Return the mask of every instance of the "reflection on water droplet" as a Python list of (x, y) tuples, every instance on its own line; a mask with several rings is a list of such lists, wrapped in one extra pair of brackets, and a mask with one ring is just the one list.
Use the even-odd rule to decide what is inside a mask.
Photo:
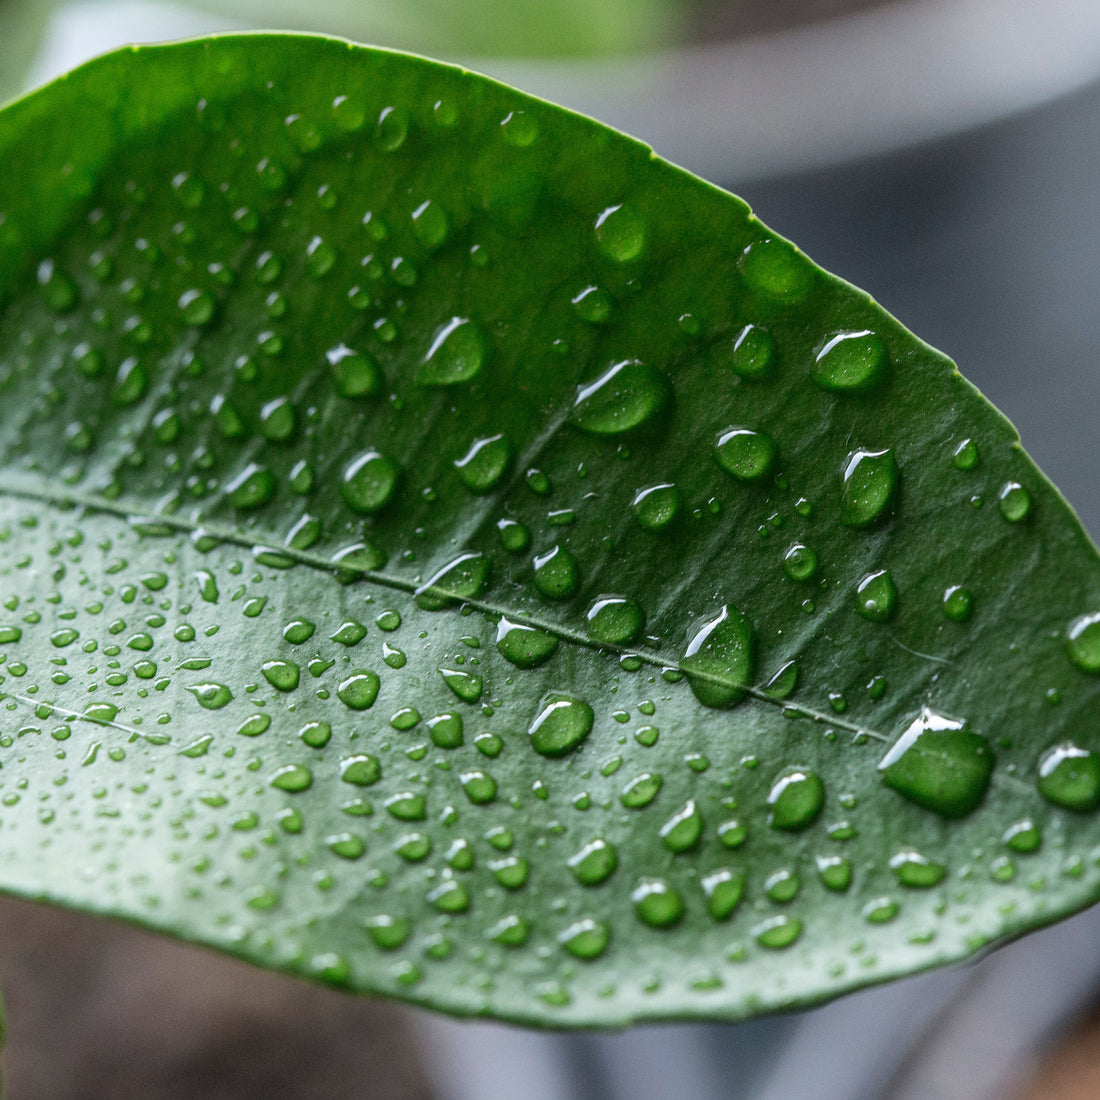
[(578, 387), (569, 418), (572, 423), (582, 430), (596, 435), (612, 435), (630, 431), (652, 420), (666, 405), (671, 395), (670, 385), (662, 372), (636, 359), (628, 359), (613, 364), (595, 380)]
[(703, 828), (703, 819), (694, 800), (689, 800), (683, 808), (666, 821), (658, 833), (667, 848), (675, 854), (688, 851), (697, 846), (701, 837)]
[(817, 774), (807, 769), (792, 768), (781, 774), (774, 782), (767, 798), (769, 824), (774, 828), (788, 830), (802, 830), (814, 822), (823, 808), (825, 792), (823, 782)]
[(881, 623), (890, 619), (896, 610), (898, 597), (897, 588), (888, 570), (879, 570), (862, 578), (856, 590), (858, 614), (872, 622)]
[(1100, 804), (1100, 756), (1067, 741), (1046, 750), (1040, 758), (1038, 771), (1039, 775), (1037, 786), (1040, 794), (1053, 804), (1072, 810), (1085, 812), (1095, 810)]
[(467, 318), (455, 316), (435, 332), (419, 374), (421, 384), (445, 386), (464, 384), (476, 378), (483, 368), (487, 350), (486, 341), (479, 327)]
[(783, 559), (783, 568), (786, 575), (791, 579), (798, 582), (804, 582), (812, 579), (817, 569), (817, 555), (812, 549), (800, 543), (795, 543), (786, 552)]
[(811, 375), (813, 381), (823, 389), (833, 392), (850, 392), (867, 390), (877, 384), (884, 374), (888, 356), (885, 345), (879, 336), (869, 330), (838, 332), (826, 340), (817, 351)]
[(972, 593), (965, 587), (954, 585), (947, 588), (944, 592), (942, 603), (942, 607), (945, 617), (956, 622), (964, 622), (971, 618), (973, 611), (973, 600)]
[(974, 810), (982, 800), (989, 785), (996, 759), (986, 738), (970, 730), (964, 721), (939, 715), (925, 706), (877, 765), (885, 784), (909, 800), (946, 818), (959, 819)]
[(256, 508), (268, 503), (275, 495), (277, 484), (274, 474), (268, 468), (250, 462), (237, 476), (226, 485), (226, 492), (229, 502), (233, 507), (244, 510)]
[(575, 749), (588, 737), (594, 722), (594, 712), (588, 704), (575, 696), (559, 692), (548, 692), (540, 700), (536, 714), (528, 728), (532, 748), (541, 755), (552, 757), (564, 756)]
[(765, 330), (749, 323), (741, 329), (734, 341), (729, 358), (730, 366), (737, 375), (751, 381), (764, 380), (769, 376), (776, 352), (774, 338)]
[(325, 353), (336, 392), (345, 398), (354, 399), (372, 397), (380, 392), (383, 382), (383, 376), (380, 368), (375, 360), (365, 352), (355, 352), (343, 343)]
[(740, 611), (727, 605), (722, 607), (717, 616), (703, 625), (689, 641), (681, 662), (694, 694), (703, 705), (710, 707), (726, 707), (734, 705), (743, 698), (745, 686), (751, 682), (754, 662), (752, 625)]
[(233, 699), (233, 694), (226, 685), (214, 682), (206, 682), (187, 687), (202, 707), (209, 710), (216, 710), (224, 707)]
[(800, 937), (802, 930), (802, 924), (800, 920), (783, 914), (762, 921), (752, 929), (752, 934), (760, 946), (770, 949), (779, 950), (789, 947)]
[(490, 570), (490, 561), (480, 553), (464, 553), (446, 564), (430, 577), (416, 592), (416, 602), (422, 609), (431, 611), (440, 610), (457, 601), (473, 599), (481, 595), (487, 586)]
[(847, 457), (842, 473), (841, 498), (841, 522), (848, 526), (857, 527), (868, 526), (883, 518), (891, 507), (896, 493), (900, 472), (893, 450), (888, 449), (879, 451), (856, 450)]
[(270, 782), (273, 787), (286, 792), (293, 793), (304, 791), (312, 785), (313, 777), (310, 769), (302, 765), (289, 764), (278, 768), (271, 778)]
[(720, 433), (715, 444), (715, 456), (722, 469), (736, 479), (748, 482), (757, 481), (767, 476), (774, 468), (778, 454), (774, 440), (765, 432), (743, 427), (731, 427)]
[(373, 704), (380, 688), (380, 680), (376, 673), (370, 670), (357, 670), (340, 683), (337, 692), (338, 698), (351, 709), (359, 711), (369, 709)]
[(536, 588), (545, 596), (552, 599), (566, 599), (576, 591), (579, 581), (579, 570), (576, 560), (570, 552), (560, 545), (556, 545), (546, 553), (536, 556), (534, 560), (534, 576)]
[(662, 879), (643, 879), (634, 889), (631, 894), (637, 916), (645, 924), (654, 928), (668, 928), (682, 920), (685, 911), (683, 901), (678, 891)]
[(564, 949), (578, 959), (587, 960), (594, 959), (605, 951), (609, 938), (609, 929), (603, 922), (589, 917), (574, 922), (559, 934), (558, 941)]
[(355, 458), (345, 469), (339, 486), (341, 495), (347, 505), (359, 514), (370, 515), (385, 506), (393, 495), (397, 483), (399, 468), (392, 460), (373, 450), (368, 450)]

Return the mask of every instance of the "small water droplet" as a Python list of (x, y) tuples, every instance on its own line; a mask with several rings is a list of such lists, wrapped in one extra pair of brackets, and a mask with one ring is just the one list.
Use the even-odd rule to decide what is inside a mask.
[(458, 601), (474, 599), (483, 593), (487, 585), (491, 566), (489, 560), (479, 552), (463, 553), (439, 569), (416, 592), (416, 602), (422, 609), (431, 611), (440, 610)]
[(346, 467), (339, 487), (341, 496), (347, 505), (359, 514), (369, 515), (383, 508), (392, 498), (398, 480), (399, 468), (392, 460), (373, 450), (368, 450), (357, 457)]
[(573, 922), (559, 934), (558, 941), (565, 950), (575, 957), (582, 960), (593, 960), (604, 952), (607, 946), (610, 934), (609, 929), (603, 922), (589, 917)]
[(685, 911), (683, 901), (678, 891), (661, 879), (643, 879), (632, 891), (631, 898), (638, 918), (648, 926), (656, 928), (665, 928), (673, 926), (681, 920)]
[(552, 599), (566, 599), (576, 591), (579, 581), (579, 570), (576, 560), (570, 552), (559, 544), (545, 553), (534, 558), (534, 576), (536, 588), (545, 596)]
[(375, 135), (376, 144), (383, 150), (392, 153), (400, 149), (407, 139), (409, 128), (409, 116), (403, 109), (389, 106), (381, 111), (376, 128)]
[(596, 838), (585, 845), (566, 862), (580, 884), (591, 887), (605, 882), (617, 868), (618, 863), (616, 849), (603, 838)]
[(875, 523), (887, 514), (895, 497), (900, 471), (892, 448), (879, 451), (855, 450), (846, 459), (842, 473), (841, 496), (841, 523), (853, 527), (865, 527)]
[(905, 850), (895, 854), (890, 860), (890, 867), (897, 878), (900, 885), (911, 888), (930, 888), (939, 884), (946, 875), (948, 869), (942, 864), (931, 860), (919, 852), (911, 850)]
[(958, 585), (948, 586), (943, 595), (942, 606), (944, 615), (951, 621), (960, 622), (968, 621), (973, 613), (973, 597), (969, 589)]
[(776, 352), (775, 341), (769, 332), (755, 325), (749, 324), (743, 327), (734, 340), (729, 356), (729, 365), (738, 376), (751, 381), (760, 381), (769, 377)]
[(852, 866), (849, 860), (839, 856), (831, 855), (829, 856), (818, 856), (815, 861), (822, 884), (828, 889), (835, 892), (846, 892), (851, 884), (852, 874)]
[(337, 393), (348, 399), (358, 399), (372, 397), (380, 392), (384, 381), (381, 369), (373, 357), (364, 352), (357, 352), (342, 344), (326, 352), (330, 375)]
[(513, 622), (503, 617), (497, 627), (496, 644), (498, 650), (506, 660), (520, 668), (533, 668), (542, 664), (550, 658), (558, 647), (559, 641), (556, 636), (528, 625)]
[(266, 467), (253, 463), (248, 463), (242, 471), (226, 485), (226, 492), (229, 502), (234, 508), (245, 510), (257, 508), (267, 503), (274, 497), (277, 487), (275, 475)]
[(459, 699), (468, 703), (474, 703), (480, 700), (483, 690), (483, 680), (481, 676), (459, 669), (441, 668), (437, 669), (445, 682)]
[(507, 471), (512, 459), (512, 447), (507, 437), (500, 433), (475, 440), (462, 458), (455, 460), (454, 465), (463, 484), (473, 492), (484, 493), (495, 487)]
[(957, 469), (968, 470), (975, 468), (980, 462), (980, 454), (979, 449), (975, 441), (968, 438), (960, 442), (956, 447), (953, 453), (953, 462)]
[(806, 582), (813, 578), (817, 570), (817, 555), (812, 549), (800, 543), (795, 543), (786, 552), (783, 559), (783, 568), (786, 575), (791, 579), (798, 582)]
[(624, 597), (603, 595), (597, 598), (587, 613), (587, 627), (589, 636), (595, 641), (606, 644), (621, 645), (633, 641), (643, 630), (645, 623), (645, 616), (641, 609), (635, 602)]
[(998, 506), (1001, 514), (1006, 521), (1013, 523), (1020, 523), (1029, 516), (1031, 508), (1031, 498), (1028, 490), (1018, 483), (1013, 481), (1008, 481), (1001, 488), (998, 494)]
[(662, 786), (662, 778), (659, 774), (643, 773), (627, 783), (620, 794), (620, 800), (623, 806), (630, 809), (640, 809), (650, 804), (656, 797)]
[(373, 705), (380, 688), (380, 679), (374, 671), (361, 669), (355, 671), (338, 685), (337, 696), (349, 709), (360, 711), (368, 709)]
[(261, 667), (261, 671), (265, 679), (277, 690), (283, 692), (292, 692), (298, 687), (300, 678), (300, 668), (295, 662), (278, 659), (265, 662)]
[(757, 942), (763, 947), (774, 950), (779, 950), (789, 947), (800, 937), (802, 930), (802, 924), (799, 919), (781, 914), (764, 921), (754, 927), (752, 933)]
[(303, 765), (289, 764), (278, 768), (271, 778), (270, 783), (274, 788), (290, 793), (297, 793), (308, 789), (312, 784), (313, 778), (311, 770)]
[(216, 710), (225, 707), (233, 698), (232, 692), (226, 685), (214, 682), (205, 682), (188, 687), (187, 690), (192, 693), (201, 706), (209, 710)]
[(680, 506), (680, 493), (674, 484), (664, 483), (637, 490), (631, 505), (635, 518), (641, 527), (651, 531), (659, 531), (668, 526), (677, 517)]
[(1073, 665), (1085, 673), (1100, 673), (1100, 612), (1078, 616), (1070, 623), (1066, 632), (1066, 650)]
[(659, 831), (659, 835), (668, 850), (677, 853), (689, 851), (698, 845), (703, 829), (703, 819), (694, 800), (689, 800), (684, 807), (666, 821)]
[(598, 250), (606, 259), (619, 264), (626, 264), (638, 258), (644, 249), (646, 241), (646, 226), (644, 217), (630, 206), (621, 204), (605, 208), (598, 217), (595, 224), (595, 232)]
[(778, 456), (778, 450), (773, 439), (765, 432), (744, 427), (731, 427), (720, 433), (715, 444), (715, 456), (722, 469), (737, 480), (749, 482), (761, 480), (773, 470)]
[(739, 267), (744, 280), (752, 290), (786, 302), (796, 302), (805, 297), (813, 286), (815, 274), (812, 264), (790, 243), (780, 238), (764, 237), (753, 242), (745, 248), (739, 260)]
[(890, 619), (896, 610), (898, 598), (897, 588), (888, 570), (879, 570), (862, 578), (857, 587), (856, 594), (857, 611), (864, 618), (872, 622), (881, 623)]
[(827, 339), (818, 349), (811, 375), (814, 382), (823, 389), (833, 392), (850, 392), (867, 390), (876, 385), (883, 376), (888, 360), (887, 348), (881, 338), (870, 330), (838, 332)]

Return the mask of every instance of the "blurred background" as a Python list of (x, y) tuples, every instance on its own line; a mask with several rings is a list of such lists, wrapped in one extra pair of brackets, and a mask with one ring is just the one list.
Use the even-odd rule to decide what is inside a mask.
[[(1018, 426), (1025, 446), (1064, 492), (1095, 538), (1100, 532), (1096, 447), (1100, 412), (1100, 5), (1094, 0), (304, 0), (195, 0), (194, 6), (131, 0), (0, 0), (0, 97), (17, 93), (115, 45), (242, 28), (312, 29), (455, 59), (630, 131), (673, 160), (746, 197), (761, 218), (826, 267), (869, 291), (914, 331), (947, 354)], [(373, 1100), (908, 1100), (1095, 1100), (1100, 1091), (1100, 912), (1091, 911), (964, 966), (850, 996), (819, 1010), (736, 1025), (640, 1027), (620, 1034), (557, 1035), (465, 1022), (310, 987), (128, 928), (14, 901), (0, 901), (0, 969), (9, 1021), (2, 1073), (9, 1100), (99, 1097), (258, 1098), (364, 1097)]]

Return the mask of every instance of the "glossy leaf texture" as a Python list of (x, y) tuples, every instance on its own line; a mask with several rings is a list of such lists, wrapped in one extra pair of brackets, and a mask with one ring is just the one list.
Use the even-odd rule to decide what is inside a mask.
[(121, 52), (91, 64), (0, 114), (0, 607), (0, 883), (8, 892), (122, 916), (292, 973), (461, 1013), (564, 1026), (674, 1017), (737, 1017), (798, 1005), (953, 959), (1089, 904), (1098, 891), (1100, 580), (1096, 552), (1063, 501), (1021, 450), (1012, 428), (956, 371), (860, 292), (821, 271), (732, 197), (666, 163), (630, 138), (457, 68), (313, 37), (242, 36)]

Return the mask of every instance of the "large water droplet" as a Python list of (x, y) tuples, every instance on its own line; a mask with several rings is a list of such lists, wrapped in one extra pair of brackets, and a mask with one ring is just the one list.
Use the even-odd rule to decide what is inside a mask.
[(418, 378), (423, 384), (444, 386), (462, 384), (473, 380), (481, 372), (486, 356), (486, 341), (479, 327), (467, 318), (453, 317), (437, 330), (427, 352)]
[(745, 686), (751, 682), (754, 661), (752, 625), (738, 609), (723, 606), (717, 616), (703, 625), (688, 642), (681, 664), (688, 677), (692, 691), (700, 702), (709, 707), (730, 707), (743, 698)]
[(611, 435), (630, 431), (648, 422), (664, 408), (672, 393), (667, 378), (652, 366), (635, 359), (628, 359), (613, 364), (595, 380), (578, 387), (569, 420), (583, 431), (599, 435)]
[(758, 292), (785, 302), (796, 302), (805, 297), (813, 285), (815, 274), (812, 264), (790, 243), (782, 239), (766, 237), (753, 242), (745, 248), (739, 260), (739, 266), (743, 277), (750, 288)]
[(995, 762), (995, 758), (987, 738), (969, 729), (964, 721), (940, 715), (925, 707), (887, 752), (878, 765), (884, 784), (914, 803), (950, 819), (961, 818), (976, 808), (982, 800), (989, 785)]
[(390, 459), (373, 450), (360, 454), (346, 467), (339, 487), (341, 495), (347, 505), (359, 514), (369, 515), (384, 507), (392, 497), (397, 483), (399, 467)]
[(894, 499), (899, 479), (899, 468), (892, 448), (879, 451), (858, 450), (851, 453), (846, 460), (842, 473), (841, 496), (841, 522), (847, 526), (862, 527), (871, 525), (886, 515)]
[(267, 503), (274, 497), (277, 487), (275, 475), (266, 467), (250, 462), (226, 487), (226, 494), (231, 505), (237, 509), (246, 510), (259, 507)]
[(884, 374), (888, 359), (886, 346), (878, 335), (868, 330), (838, 332), (824, 342), (817, 352), (811, 378), (823, 389), (834, 392), (849, 392), (866, 390), (877, 384)]
[(715, 444), (715, 457), (724, 471), (738, 480), (749, 482), (757, 481), (767, 476), (775, 466), (778, 450), (773, 439), (765, 432), (744, 427), (731, 427), (720, 433)]
[(490, 570), (490, 561), (479, 553), (465, 553), (452, 560), (437, 571), (416, 591), (416, 603), (424, 610), (440, 610), (457, 601), (473, 599), (481, 595), (487, 586)]
[(370, 670), (357, 670), (341, 682), (338, 687), (337, 694), (341, 701), (351, 709), (359, 711), (369, 709), (373, 704), (380, 688), (380, 680), (376, 673)]
[(1075, 811), (1093, 811), (1100, 805), (1100, 756), (1093, 752), (1079, 747), (1070, 742), (1064, 742), (1049, 749), (1040, 757), (1039, 766), (1038, 790), (1043, 797), (1056, 805)]
[(768, 821), (773, 828), (796, 831), (806, 828), (815, 821), (823, 808), (825, 792), (823, 782), (817, 774), (807, 769), (792, 768), (777, 777), (767, 797), (769, 810)]
[(532, 747), (539, 754), (550, 757), (564, 756), (575, 749), (588, 737), (594, 722), (594, 712), (588, 704), (575, 696), (559, 692), (549, 692), (542, 697), (528, 731)]

